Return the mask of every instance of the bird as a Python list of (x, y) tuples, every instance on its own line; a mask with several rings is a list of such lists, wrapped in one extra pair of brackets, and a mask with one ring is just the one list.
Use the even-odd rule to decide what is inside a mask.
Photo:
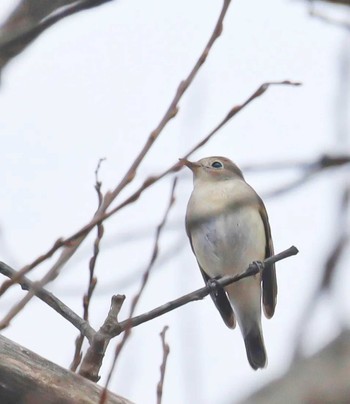
[[(268, 216), (264, 203), (255, 191), (245, 180), (242, 172), (235, 163), (226, 157), (212, 156), (193, 162), (180, 158), (181, 163), (189, 168), (193, 172), (194, 187), (187, 206), (186, 217), (186, 230), (192, 249), (205, 282), (214, 282), (222, 276), (242, 274), (252, 262), (260, 262), (273, 255), (274, 251)], [(266, 317), (270, 318), (274, 315), (277, 298), (277, 285), (275, 264), (265, 265), (263, 271), (222, 288), (215, 287), (210, 294), (224, 322), (229, 328), (234, 329), (237, 321), (243, 337), (249, 364), (255, 370), (265, 368), (268, 364), (261, 323), (261, 309), (262, 305)]]

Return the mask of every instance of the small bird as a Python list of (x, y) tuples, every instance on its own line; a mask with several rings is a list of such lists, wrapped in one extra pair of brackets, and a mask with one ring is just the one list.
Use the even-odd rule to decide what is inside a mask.
[[(188, 204), (186, 216), (186, 231), (205, 282), (227, 275), (235, 275), (244, 272), (252, 262), (264, 260), (273, 254), (273, 246), (267, 213), (263, 202), (251, 186), (246, 183), (240, 169), (230, 160), (224, 157), (215, 156), (201, 159), (197, 162), (180, 159), (194, 174), (194, 187)], [(254, 370), (266, 367), (267, 359), (261, 324), (261, 290), (262, 288), (264, 314), (267, 318), (271, 318), (275, 311), (277, 292), (275, 265), (265, 266), (262, 276), (258, 274), (241, 280), (211, 293), (212, 298), (226, 325), (233, 329), (236, 325), (236, 317), (244, 339), (248, 361)]]

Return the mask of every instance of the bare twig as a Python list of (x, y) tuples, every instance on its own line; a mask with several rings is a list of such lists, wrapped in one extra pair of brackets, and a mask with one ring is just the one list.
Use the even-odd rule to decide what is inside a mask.
[(302, 161), (298, 160), (294, 160), (286, 161), (287, 160), (262, 163), (257, 163), (250, 165), (246, 165), (241, 168), (244, 173), (249, 171), (252, 172), (284, 170), (299, 170), (303, 172), (318, 172), (322, 170), (330, 168), (339, 167), (350, 163), (350, 155), (348, 154), (331, 155), (327, 154), (324, 154), (311, 160), (310, 159)]
[(99, 6), (113, 0), (68, 0), (41, 2), (39, 6), (37, 0), (32, 1), (26, 0), (21, 2), (3, 25), (0, 32), (0, 70), (14, 57), (21, 52), (44, 31), (62, 19), (83, 10)]
[(170, 350), (169, 346), (166, 342), (165, 337), (166, 331), (167, 331), (169, 327), (165, 326), (160, 334), (161, 340), (162, 341), (163, 357), (162, 362), (160, 368), (160, 379), (157, 385), (157, 404), (161, 404), (162, 400), (163, 392), (163, 387), (164, 383), (165, 375), (167, 360)]
[(0, 296), (2, 296), (6, 291), (9, 287), (16, 283), (20, 283), (19, 281), (23, 275), (27, 274), (30, 270), (34, 268), (43, 262), (48, 259), (60, 248), (65, 245), (65, 241), (63, 238), (59, 238), (48, 251), (35, 259), (31, 264), (24, 267), (19, 271), (17, 271), (16, 276), (14, 276), (12, 280), (6, 281), (1, 285), (0, 290)]
[[(107, 219), (126, 206), (138, 199), (144, 191), (157, 182), (168, 175), (178, 171), (182, 168), (183, 164), (181, 161), (177, 161), (160, 174), (149, 177), (144, 182), (136, 191), (121, 203), (111, 210), (98, 218), (96, 218), (87, 225), (83, 227), (71, 236), (61, 240), (62, 245), (57, 246), (60, 241), (59, 239), (56, 243), (56, 247), (55, 251), (50, 250), (50, 256), (58, 249), (64, 245), (72, 243), (87, 232), (98, 223)], [(284, 85), (299, 86), (301, 83), (286, 80), (279, 82), (270, 82), (262, 84), (249, 98), (239, 105), (235, 105), (212, 131), (186, 153), (182, 158), (188, 158), (201, 147), (207, 143), (225, 124), (255, 99), (265, 93), (270, 86), (275, 85)], [(44, 260), (50, 257), (44, 256)], [(39, 265), (36, 262), (34, 266)], [(0, 296), (1, 294), (1, 287), (0, 289)]]
[[(136, 307), (145, 288), (149, 278), (151, 271), (158, 256), (159, 248), (159, 242), (162, 231), (166, 223), (168, 216), (173, 205), (175, 201), (174, 193), (177, 181), (177, 178), (175, 178), (172, 187), (169, 202), (163, 217), (160, 223), (157, 227), (153, 250), (150, 261), (143, 275), (141, 285), (139, 290), (137, 294), (133, 298), (129, 314), (130, 319), (132, 317), (136, 309)], [(116, 360), (125, 343), (130, 333), (125, 332), (124, 336), (126, 336), (118, 345), (116, 356)]]
[(272, 264), (297, 254), (299, 250), (293, 246), (285, 250), (268, 258), (262, 262), (262, 268), (260, 268), (256, 265), (250, 265), (245, 271), (240, 274), (232, 276), (226, 276), (219, 279), (217, 281), (214, 285), (203, 287), (164, 304), (148, 312), (123, 321), (113, 328), (111, 338), (116, 336), (127, 330), (135, 327), (144, 323), (167, 313), (191, 302), (201, 300), (212, 292), (213, 288), (218, 287), (223, 287), (253, 275), (257, 274), (260, 270), (264, 270), (264, 267)]
[[(321, 1), (332, 4), (339, 4), (347, 6), (350, 6), (350, 0), (318, 0)], [(314, 0), (311, 0), (311, 2), (314, 2)]]
[[(211, 290), (206, 286), (156, 308), (149, 312), (125, 320), (112, 327), (108, 326), (111, 339), (126, 330), (137, 326), (193, 301), (200, 300), (209, 294)], [(83, 332), (90, 343), (97, 332), (85, 321), (76, 314), (51, 293), (42, 288), (36, 296), (46, 303), (74, 325), (79, 331)], [(218, 280), (218, 285), (225, 286), (244, 278), (255, 274), (260, 271), (254, 266), (249, 268), (241, 274), (235, 276), (225, 277)], [(271, 264), (297, 254), (298, 250), (294, 247), (290, 248), (280, 253), (270, 257), (263, 262), (264, 265)], [(17, 272), (0, 261), (0, 272), (6, 276), (11, 277)], [(22, 288), (26, 290), (32, 287), (33, 282), (24, 277), (21, 282)], [(118, 311), (113, 307), (110, 317), (117, 318), (114, 314)], [(120, 308), (119, 306), (121, 296), (116, 297), (118, 304), (115, 306)], [(111, 327), (114, 330), (110, 331)]]
[[(279, 82), (270, 82), (262, 84), (251, 96), (240, 105), (237, 105), (232, 108), (214, 129), (197, 144), (186, 153), (183, 158), (187, 158), (204, 145), (226, 124), (238, 113), (254, 100), (266, 92), (269, 87), (273, 85), (287, 85), (298, 86), (301, 84), (297, 82), (291, 82), (286, 80)], [(144, 181), (141, 187), (137, 190), (123, 202), (107, 213), (104, 216), (102, 220), (104, 220), (111, 216), (125, 206), (135, 201), (139, 198), (143, 191), (167, 175), (174, 172), (178, 171), (183, 165), (182, 161), (178, 161), (160, 174), (150, 177)]]
[[(141, 296), (145, 288), (149, 278), (151, 271), (158, 256), (159, 246), (159, 240), (163, 229), (165, 225), (170, 211), (175, 201), (174, 193), (177, 181), (177, 179), (175, 176), (172, 187), (168, 205), (165, 212), (163, 217), (160, 223), (157, 227), (153, 250), (150, 261), (143, 275), (142, 282), (140, 288), (138, 292), (134, 297), (132, 301), (130, 310), (129, 315), (129, 319), (131, 320)], [(105, 386), (105, 391), (107, 389), (118, 359), (120, 354), (128, 339), (131, 333), (131, 327), (126, 327), (124, 330), (123, 338), (118, 344), (116, 348), (111, 368), (109, 372)]]
[(82, 348), (84, 340), (84, 336), (81, 334), (80, 334), (76, 337), (75, 344), (75, 349), (73, 359), (69, 369), (73, 372), (77, 372), (76, 371), (78, 367), (81, 362), (82, 358)]
[[(40, 290), (36, 292), (36, 296), (41, 300), (47, 304), (63, 317), (71, 323), (75, 327), (90, 341), (91, 341), (93, 337), (96, 332), (85, 320), (80, 317), (60, 300), (50, 292), (44, 289), (40, 289)], [(4, 263), (0, 261), (0, 272), (11, 279), (16, 276), (17, 272), (13, 269)], [(34, 282), (25, 277), (21, 277), (20, 285), (23, 290), (29, 290), (33, 288)]]
[[(140, 164), (166, 125), (176, 114), (178, 110), (178, 104), (183, 95), (193, 81), (199, 70), (205, 61), (213, 45), (221, 34), (223, 26), (223, 21), (229, 7), (231, 0), (224, 0), (221, 12), (212, 34), (208, 42), (196, 63), (185, 80), (181, 82), (172, 101), (165, 114), (156, 128), (152, 131), (143, 147), (118, 185), (111, 191), (105, 194), (101, 207), (92, 220), (82, 229), (72, 237), (63, 241), (56, 243), (56, 250), (50, 249), (51, 256), (59, 247), (66, 246), (55, 264), (37, 284), (35, 289), (28, 292), (26, 296), (13, 307), (3, 319), (0, 323), (0, 327), (6, 327), (17, 313), (31, 300), (37, 290), (44, 286), (58, 275), (59, 271), (67, 262), (75, 252), (91, 230), (96, 224), (102, 222), (106, 217), (106, 211), (110, 205), (124, 188), (132, 181)], [(33, 263), (20, 270), (20, 275), (26, 274), (30, 269), (34, 268)], [(0, 296), (11, 285), (7, 284), (5, 288), (3, 284), (0, 289)], [(36, 265), (42, 261), (36, 260)]]
[[(85, 321), (89, 321), (89, 309), (91, 298), (97, 283), (97, 279), (94, 275), (96, 262), (99, 252), (99, 248), (104, 232), (104, 228), (102, 223), (97, 224), (97, 237), (95, 238), (94, 245), (93, 255), (90, 260), (89, 265), (89, 280), (87, 293), (83, 296), (83, 309), (84, 307), (83, 317)], [(79, 365), (82, 357), (81, 351), (84, 338), (84, 334), (80, 334), (76, 339), (75, 346), (75, 351), (72, 363), (70, 367), (70, 371), (75, 371)], [(95, 189), (97, 193), (98, 201), (98, 206), (97, 210), (100, 208), (103, 198), (101, 191), (102, 184), (98, 177), (99, 170), (103, 161), (106, 159), (102, 157), (98, 162), (95, 172)]]
[(346, 155), (334, 156), (335, 157), (324, 155), (310, 163), (304, 163), (300, 168), (304, 170), (303, 174), (295, 180), (292, 181), (274, 190), (268, 192), (263, 195), (266, 198), (270, 198), (282, 195), (295, 189), (303, 185), (320, 173), (329, 168), (338, 167), (345, 165), (350, 163), (350, 156)]
[[(135, 327), (157, 317), (169, 312), (190, 302), (200, 300), (207, 296), (212, 290), (207, 286), (187, 294), (154, 309), (148, 312), (123, 321), (119, 323), (121, 332), (129, 327)], [(255, 266), (250, 266), (247, 270), (240, 274), (233, 276), (226, 276), (220, 279), (218, 279), (217, 284), (222, 287), (238, 281), (247, 277), (257, 274), (260, 270)], [(286, 250), (285, 250), (280, 253), (270, 257), (263, 262), (263, 266), (271, 264), (297, 254), (298, 252), (297, 248), (293, 246)]]
[(295, 359), (299, 358), (302, 354), (302, 343), (306, 328), (316, 308), (321, 296), (330, 289), (331, 282), (337, 269), (338, 269), (340, 260), (346, 247), (348, 246), (350, 237), (349, 236), (347, 225), (347, 217), (349, 209), (350, 189), (346, 188), (344, 191), (340, 206), (340, 212), (339, 223), (337, 223), (336, 230), (338, 234), (337, 239), (325, 263), (322, 274), (322, 277), (319, 284), (313, 293), (308, 303), (304, 309), (300, 321), (300, 326), (295, 328), (298, 330), (295, 343), (294, 356)]
[[(319, 20), (332, 25), (343, 29), (350, 30), (350, 20), (338, 19), (333, 18), (328, 15), (316, 10), (313, 6), (309, 11), (309, 15), (312, 17), (319, 19)], [(348, 1), (348, 5), (350, 4)]]
[[(114, 368), (117, 358), (119, 354), (126, 342), (130, 334), (130, 329), (121, 329), (117, 320), (117, 315), (125, 298), (120, 302), (120, 296), (117, 305), (118, 310), (114, 309), (115, 302), (112, 298), (112, 305), (107, 320), (107, 326), (105, 325), (98, 331), (92, 342), (82, 363), (79, 373), (93, 381), (97, 381), (99, 377), (98, 373), (102, 364), (102, 360), (111, 338), (125, 331), (121, 343), (117, 346), (113, 368)], [(139, 291), (133, 300), (130, 308), (129, 317), (132, 317), (142, 293), (146, 285), (155, 261), (158, 255), (159, 245), (159, 240), (162, 231), (166, 223), (167, 218), (171, 208), (175, 200), (174, 195), (177, 180), (175, 177), (172, 187), (168, 205), (162, 220), (157, 228), (153, 251), (149, 264), (145, 270)], [(111, 320), (111, 318), (115, 319), (114, 324)]]

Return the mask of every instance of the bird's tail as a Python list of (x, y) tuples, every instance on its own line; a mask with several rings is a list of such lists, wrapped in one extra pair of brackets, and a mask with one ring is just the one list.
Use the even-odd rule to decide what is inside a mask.
[(250, 329), (244, 337), (245, 346), (248, 360), (252, 368), (255, 370), (266, 367), (267, 363), (267, 357), (265, 348), (262, 334), (261, 327), (257, 324), (256, 326)]

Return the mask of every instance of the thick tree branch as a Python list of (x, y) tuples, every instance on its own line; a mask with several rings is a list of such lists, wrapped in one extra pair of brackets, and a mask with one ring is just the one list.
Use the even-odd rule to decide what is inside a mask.
[[(68, 404), (97, 404), (102, 388), (96, 384), (78, 375), (64, 369), (0, 335), (0, 374), (1, 378), (0, 393), (0, 402), (4, 404), (7, 403), (14, 403), (19, 404), (23, 403)], [(112, 393), (108, 393), (108, 399), (105, 404), (130, 404), (132, 403), (128, 400)]]

